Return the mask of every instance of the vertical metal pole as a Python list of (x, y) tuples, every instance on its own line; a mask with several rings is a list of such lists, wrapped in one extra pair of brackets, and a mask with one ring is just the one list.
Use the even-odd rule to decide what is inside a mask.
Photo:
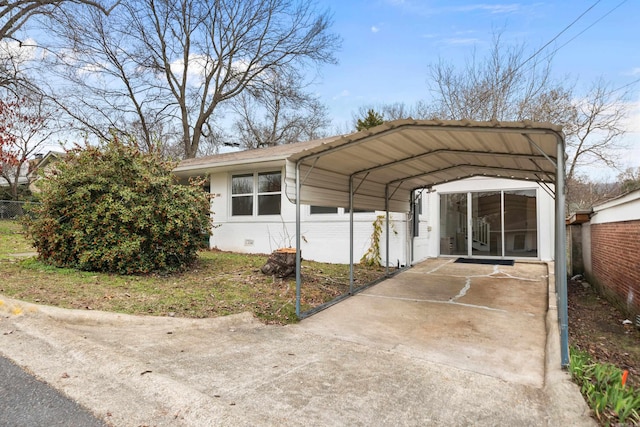
[(467, 191), (467, 232), (465, 236), (467, 240), (466, 251), (467, 251), (466, 256), (473, 256), (473, 245), (472, 247), (473, 239), (473, 193)]
[(501, 258), (505, 258), (505, 248), (506, 244), (505, 237), (505, 222), (504, 218), (505, 208), (505, 193), (503, 189), (501, 192), (501, 231)]
[(418, 198), (415, 191), (410, 191), (409, 197), (411, 201), (410, 209), (411, 221), (407, 221), (408, 228), (406, 234), (409, 238), (406, 244), (407, 254), (408, 254), (405, 260), (405, 266), (407, 267), (412, 265), (414, 257), (414, 250), (415, 238), (414, 234), (417, 227), (419, 227), (419, 213), (418, 206), (417, 202)]
[(385, 274), (389, 277), (389, 265), (390, 235), (390, 226), (389, 203), (389, 186), (390, 185), (386, 184), (385, 189), (385, 201), (386, 223), (386, 249), (385, 247), (386, 255), (385, 254), (386, 261), (386, 265)]
[(349, 243), (350, 259), (349, 273), (350, 277), (349, 288), (349, 293), (353, 295), (354, 279), (354, 223), (353, 200), (353, 176), (350, 176), (349, 185), (349, 203), (350, 231), (350, 241)]
[(296, 316), (299, 317), (300, 315), (301, 287), (301, 214), (300, 191), (301, 193), (300, 172), (300, 165), (299, 161), (296, 165), (296, 241)]
[(564, 138), (560, 138), (557, 144), (557, 160), (555, 202), (556, 218), (555, 217), (556, 225), (555, 239), (556, 239), (555, 269), (556, 291), (558, 295), (558, 313), (560, 326), (561, 352), (561, 365), (566, 368), (569, 364), (568, 323), (567, 271), (566, 258), (566, 236), (565, 213), (565, 149)]

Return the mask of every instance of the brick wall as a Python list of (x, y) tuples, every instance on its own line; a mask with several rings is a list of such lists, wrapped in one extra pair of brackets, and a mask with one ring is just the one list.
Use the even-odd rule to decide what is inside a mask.
[(597, 224), (591, 224), (591, 257), (592, 261), (591, 280), (611, 297), (615, 298), (621, 307), (626, 309), (629, 313), (635, 315), (640, 314), (640, 220)]

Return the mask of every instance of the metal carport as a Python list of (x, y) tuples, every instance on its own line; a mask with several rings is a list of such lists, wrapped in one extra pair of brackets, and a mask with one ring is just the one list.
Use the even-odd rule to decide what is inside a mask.
[(569, 364), (564, 195), (565, 191), (565, 150), (564, 137), (560, 127), (547, 123), (523, 122), (425, 121), (408, 119), (388, 122), (374, 128), (338, 138), (293, 154), (286, 160), (286, 196), (296, 204), (296, 313), (300, 315), (301, 267), (301, 232), (300, 228), (301, 204), (342, 207), (348, 207), (350, 211), (351, 281), (353, 285), (353, 209), (362, 209), (399, 212), (410, 212), (415, 191), (448, 182), (476, 176), (483, 176), (530, 180), (541, 184), (550, 192), (555, 191), (555, 274), (561, 341), (561, 362), (564, 367)]

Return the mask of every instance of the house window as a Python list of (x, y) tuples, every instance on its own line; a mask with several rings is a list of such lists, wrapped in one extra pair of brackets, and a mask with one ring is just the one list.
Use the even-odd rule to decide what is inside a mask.
[[(310, 205), (310, 214), (332, 214), (349, 215), (349, 208), (343, 208), (324, 206), (318, 206)], [(356, 213), (371, 213), (376, 212), (372, 210), (354, 209), (353, 212)]]
[(276, 215), (280, 214), (281, 186), (281, 172), (268, 172), (258, 174), (258, 215)]
[(310, 206), (310, 213), (313, 214), (337, 214), (338, 212), (338, 208), (336, 207), (316, 206)]
[(232, 176), (232, 216), (269, 215), (278, 215), (281, 211), (281, 172), (265, 172), (263, 173), (245, 174)]
[(253, 184), (254, 178), (253, 174), (247, 174), (243, 175), (236, 175), (232, 177), (232, 216), (253, 215), (254, 183)]

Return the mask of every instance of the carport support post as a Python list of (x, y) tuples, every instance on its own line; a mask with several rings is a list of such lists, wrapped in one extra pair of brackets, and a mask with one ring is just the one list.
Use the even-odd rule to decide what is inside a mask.
[(301, 189), (300, 176), (300, 162), (296, 162), (296, 175), (295, 179), (296, 183), (296, 302), (295, 306), (296, 312), (296, 316), (300, 318), (301, 283), (301, 214), (300, 193)]
[(386, 250), (385, 248), (386, 256), (386, 270), (385, 272), (388, 277), (389, 275), (389, 250), (390, 246), (389, 239), (389, 235), (390, 227), (389, 222), (390, 218), (389, 211), (389, 183), (385, 187), (385, 197), (386, 229)]
[(567, 269), (566, 260), (566, 236), (565, 213), (565, 147), (564, 138), (560, 136), (557, 146), (556, 184), (555, 195), (556, 222), (555, 243), (555, 269), (556, 291), (558, 295), (558, 313), (560, 326), (561, 352), (561, 365), (566, 368), (569, 364), (568, 323)]
[(349, 277), (349, 295), (353, 294), (354, 278), (354, 220), (353, 203), (354, 199), (353, 190), (354, 192), (353, 183), (353, 175), (351, 175), (349, 179), (349, 219), (350, 226), (349, 231), (350, 235), (349, 248), (350, 254)]

